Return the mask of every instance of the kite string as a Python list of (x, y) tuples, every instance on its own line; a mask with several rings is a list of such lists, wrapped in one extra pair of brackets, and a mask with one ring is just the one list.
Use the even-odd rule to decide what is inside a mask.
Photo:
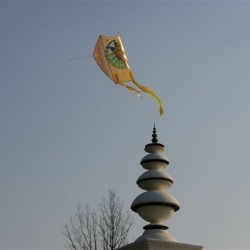
[(70, 58), (69, 60), (81, 59), (86, 58), (93, 57), (91, 54), (90, 56), (86, 56), (74, 58)]

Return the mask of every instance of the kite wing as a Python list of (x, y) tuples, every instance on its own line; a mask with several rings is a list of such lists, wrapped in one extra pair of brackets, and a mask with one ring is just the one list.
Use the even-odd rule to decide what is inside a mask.
[(140, 91), (136, 90), (136, 89), (125, 84), (125, 82), (133, 82), (140, 90), (149, 94), (155, 99), (158, 105), (159, 109), (160, 116), (162, 116), (164, 112), (163, 109), (162, 104), (160, 100), (152, 90), (147, 87), (140, 85), (134, 78), (129, 66), (128, 62), (122, 42), (120, 36), (118, 35), (114, 37), (109, 37), (100, 35), (95, 46), (93, 56), (95, 60), (104, 73), (110, 78), (117, 84), (119, 84), (124, 87), (138, 95), (140, 97)]

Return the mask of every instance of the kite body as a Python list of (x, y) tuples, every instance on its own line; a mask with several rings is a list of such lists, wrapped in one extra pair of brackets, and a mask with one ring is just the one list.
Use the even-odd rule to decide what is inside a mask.
[(129, 66), (128, 62), (122, 42), (120, 36), (118, 35), (114, 37), (109, 37), (100, 35), (95, 46), (93, 56), (95, 60), (104, 73), (110, 78), (117, 84), (119, 84), (124, 87), (138, 95), (140, 97), (139, 91), (132, 87), (125, 84), (125, 82), (133, 82), (140, 90), (149, 94), (156, 100), (159, 108), (160, 117), (164, 113), (162, 105), (160, 99), (155, 95), (153, 91), (146, 87), (139, 84), (134, 78)]

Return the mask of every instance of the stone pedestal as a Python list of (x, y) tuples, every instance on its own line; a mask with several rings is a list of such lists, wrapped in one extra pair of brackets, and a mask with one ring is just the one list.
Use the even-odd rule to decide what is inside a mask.
[(156, 240), (157, 239), (152, 239), (148, 238), (148, 239), (139, 240), (120, 248), (115, 250), (200, 250), (204, 248), (202, 246), (187, 244), (176, 242)]

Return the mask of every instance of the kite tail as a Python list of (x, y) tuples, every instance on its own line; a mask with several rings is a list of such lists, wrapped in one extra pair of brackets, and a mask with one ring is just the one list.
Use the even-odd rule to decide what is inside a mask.
[(156, 101), (157, 102), (160, 115), (161, 117), (164, 113), (164, 110), (161, 102), (157, 95), (149, 88), (141, 85), (136, 81), (132, 75), (131, 73), (133, 83), (140, 89), (144, 92), (145, 92), (152, 96)]
[(117, 83), (119, 84), (123, 87), (134, 93), (139, 97), (142, 98), (140, 94), (139, 95), (140, 91), (137, 90), (132, 87), (128, 86), (122, 82)]

